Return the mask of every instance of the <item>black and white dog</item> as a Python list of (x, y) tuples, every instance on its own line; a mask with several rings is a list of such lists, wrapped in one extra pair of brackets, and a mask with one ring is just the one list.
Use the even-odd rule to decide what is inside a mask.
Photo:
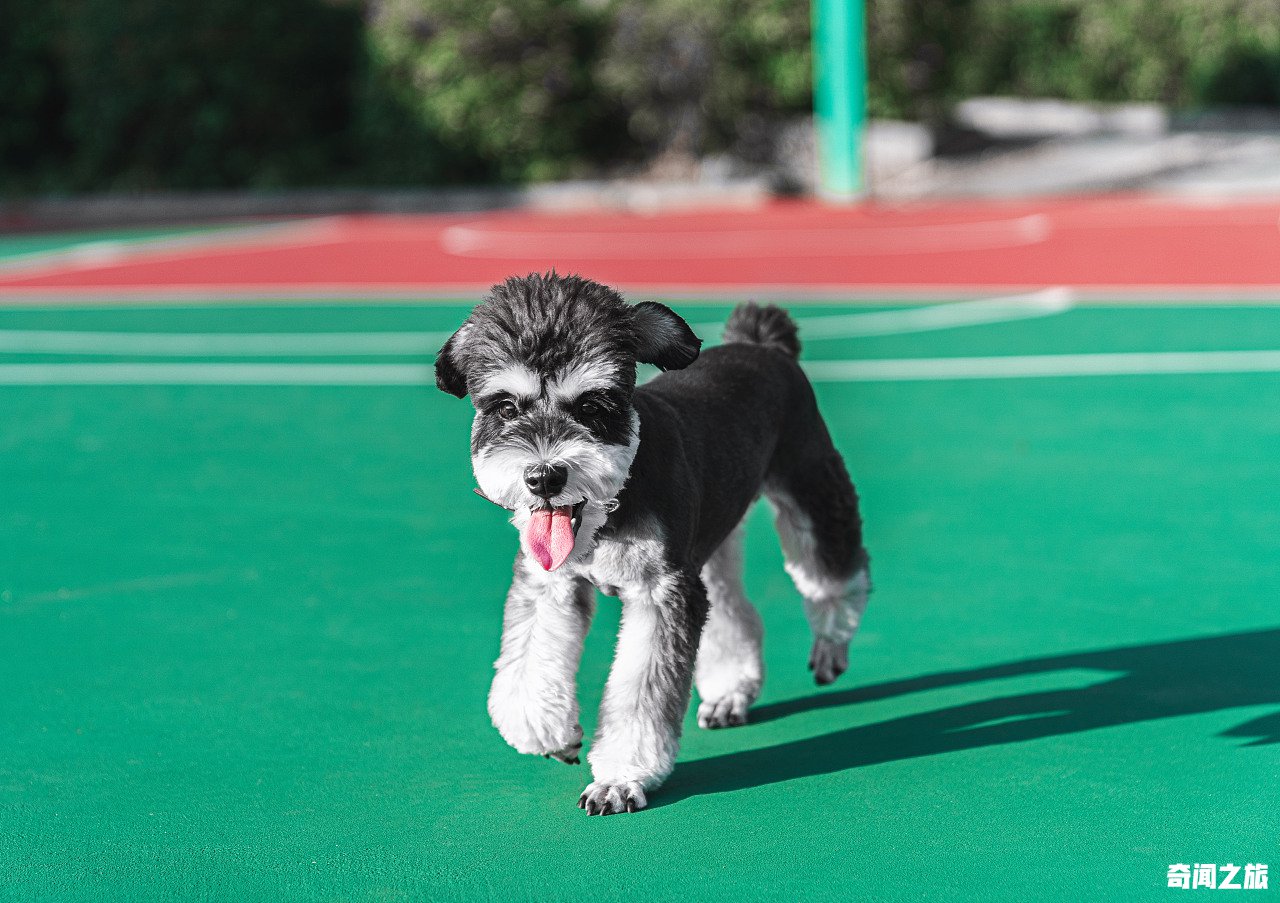
[[(590, 815), (636, 811), (673, 768), (693, 680), (701, 697), (697, 720), (705, 729), (743, 724), (763, 680), (761, 618), (742, 592), (740, 522), (762, 492), (774, 507), (788, 571), (801, 594), (814, 638), (809, 664), (819, 685), (831, 682), (847, 668), (847, 650), (866, 605), (869, 585), (857, 496), (816, 406), (813, 391), (797, 361), (800, 348), (795, 324), (782, 309), (745, 304), (735, 309), (724, 330), (724, 343), (699, 356), (700, 342), (683, 319), (658, 302), (628, 305), (615, 291), (586, 279), (551, 275), (510, 279), (494, 288), (438, 353), (436, 384), (459, 399), (471, 394), (476, 410), (471, 436), (472, 463), (481, 494), (510, 511), (521, 538), (488, 707), (500, 734), (516, 749), (577, 764), (582, 742), (575, 677), (594, 606), (594, 587), (622, 601), (622, 625), (589, 759), (594, 778), (578, 802)], [(637, 388), (637, 361), (668, 371)]]

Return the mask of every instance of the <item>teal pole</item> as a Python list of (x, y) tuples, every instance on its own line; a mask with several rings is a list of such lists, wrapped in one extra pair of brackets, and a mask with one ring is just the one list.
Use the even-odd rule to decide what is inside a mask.
[(835, 201), (852, 201), (865, 192), (863, 145), (866, 121), (866, 72), (864, 0), (812, 0), (815, 119), (819, 173), (819, 192), (824, 198)]

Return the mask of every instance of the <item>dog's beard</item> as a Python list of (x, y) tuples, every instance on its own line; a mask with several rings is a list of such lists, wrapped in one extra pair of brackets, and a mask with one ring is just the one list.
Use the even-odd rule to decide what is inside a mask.
[[(553, 440), (504, 440), (479, 449), (471, 461), (480, 491), (490, 500), (514, 512), (511, 521), (521, 533), (522, 546), (545, 570), (554, 570), (576, 555), (580, 558), (592, 549), (594, 535), (602, 526), (628, 476), (639, 444), (639, 417), (633, 410), (629, 443), (621, 446), (580, 438)], [(567, 467), (568, 476), (564, 489), (548, 501), (533, 494), (525, 485), (524, 474), (529, 466), (552, 461)]]

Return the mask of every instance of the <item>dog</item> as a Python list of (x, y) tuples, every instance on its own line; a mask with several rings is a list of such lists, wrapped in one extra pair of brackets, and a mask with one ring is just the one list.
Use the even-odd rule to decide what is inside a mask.
[[(866, 607), (870, 581), (858, 497), (818, 409), (813, 390), (797, 361), (800, 349), (795, 322), (777, 306), (738, 305), (726, 323), (721, 345), (700, 353), (701, 341), (679, 315), (657, 302), (627, 303), (616, 291), (588, 279), (551, 273), (510, 279), (494, 287), (440, 350), (434, 365), (438, 388), (475, 405), (469, 450), (479, 494), (510, 511), (520, 539), (487, 709), (499, 733), (516, 750), (577, 765), (583, 740), (576, 695), (576, 674), (595, 604), (595, 588), (622, 601), (621, 629), (588, 760), (594, 777), (577, 802), (590, 815), (638, 811), (673, 769), (693, 682), (699, 691), (698, 724), (706, 729), (742, 725), (764, 677), (761, 618), (744, 594), (741, 575), (741, 522), (760, 494), (772, 504), (789, 574), (800, 592), (814, 638), (808, 664), (818, 684), (829, 684), (847, 669), (847, 649)], [(637, 363), (665, 371), (637, 387)]]

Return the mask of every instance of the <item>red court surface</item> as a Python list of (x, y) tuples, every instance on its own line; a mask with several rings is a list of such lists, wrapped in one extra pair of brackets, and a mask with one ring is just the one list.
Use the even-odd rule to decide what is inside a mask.
[(1094, 298), (1264, 297), (1280, 293), (1280, 201), (1226, 202), (1183, 198), (1116, 197), (1039, 201), (972, 201), (891, 206), (872, 204), (843, 208), (804, 201), (776, 201), (751, 209), (644, 214), (611, 212), (560, 214), (525, 211), (445, 215), (345, 216), (289, 221), (167, 243), (95, 244), (87, 253), (57, 254), (0, 267), (0, 301), (175, 298), (184, 295), (223, 298), (417, 297), (470, 295), (511, 274), (550, 269), (581, 273), (633, 292), (693, 296), (745, 291), (807, 297), (955, 296), (1062, 284)]

